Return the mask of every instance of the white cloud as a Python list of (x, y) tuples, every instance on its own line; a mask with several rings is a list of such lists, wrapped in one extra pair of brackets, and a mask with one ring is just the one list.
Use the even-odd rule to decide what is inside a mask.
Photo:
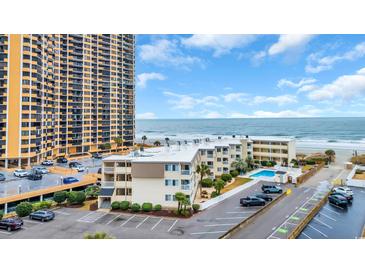
[(174, 99), (168, 99), (168, 103), (172, 105), (174, 109), (192, 109), (196, 106), (200, 105), (205, 106), (213, 106), (218, 107), (222, 106), (218, 103), (219, 99), (219, 98), (215, 96), (207, 96), (200, 98), (195, 98), (189, 95), (183, 94), (179, 94), (172, 92), (168, 92), (168, 91), (163, 94), (167, 96)]
[(146, 113), (141, 113), (136, 115), (136, 118), (139, 119), (157, 119), (157, 115), (156, 117), (155, 113), (151, 112), (144, 112)]
[(213, 56), (218, 57), (225, 54), (230, 53), (231, 50), (235, 48), (240, 48), (245, 46), (255, 41), (256, 37), (255, 35), (230, 35), (226, 34), (220, 35), (209, 35), (195, 34), (188, 38), (184, 38), (181, 40), (182, 44), (188, 47), (200, 48), (205, 49), (209, 49), (213, 50)]
[(302, 87), (302, 86), (314, 83), (318, 80), (311, 78), (303, 78), (298, 82), (296, 83), (292, 81), (285, 79), (280, 79), (277, 84), (278, 87), (281, 88), (285, 87), (296, 88)]
[(242, 102), (245, 97), (247, 97), (247, 94), (245, 93), (238, 92), (236, 93), (230, 93), (223, 95), (222, 96), (225, 102), (231, 102), (235, 101), (238, 102)]
[(178, 40), (173, 40), (161, 39), (157, 40), (150, 44), (141, 45), (139, 48), (140, 49), (139, 56), (142, 61), (152, 63), (156, 65), (169, 65), (179, 67), (186, 69), (192, 65), (201, 63), (201, 60), (199, 58), (183, 54), (178, 45)]
[(141, 87), (141, 88), (145, 88), (147, 84), (148, 81), (153, 80), (165, 80), (166, 78), (163, 74), (159, 73), (151, 72), (153, 73), (142, 73), (138, 75), (137, 76), (137, 85)]
[(279, 40), (269, 48), (268, 53), (271, 56), (284, 53), (287, 52), (291, 52), (295, 51), (302, 50), (306, 45), (314, 36), (314, 35), (291, 34), (286, 34), (284, 35), (280, 35)]
[(252, 104), (256, 104), (269, 103), (276, 104), (280, 106), (293, 103), (297, 103), (297, 101), (296, 96), (292, 95), (281, 95), (279, 96), (255, 96), (252, 101)]
[(253, 65), (257, 66), (261, 64), (264, 60), (264, 59), (267, 55), (268, 54), (264, 51), (258, 51), (260, 52), (255, 52), (253, 56), (251, 57), (251, 61)]
[(336, 80), (329, 84), (327, 84), (315, 90), (308, 93), (308, 98), (312, 100), (324, 101), (326, 100), (335, 99), (350, 100), (355, 98), (359, 98), (365, 95), (365, 68), (362, 68), (352, 75), (344, 75), (337, 78)]
[(316, 85), (304, 85), (298, 89), (298, 93), (310, 91), (312, 91), (318, 88), (318, 86)]
[(192, 111), (187, 113), (187, 116), (191, 118), (207, 118), (211, 119), (216, 118), (224, 118), (224, 117), (220, 112), (208, 110), (207, 109), (203, 109), (203, 110), (195, 112)]
[(337, 55), (321, 57), (321, 53), (314, 53), (309, 55), (307, 59), (307, 64), (305, 68), (306, 72), (311, 73), (319, 73), (319, 72), (332, 69), (335, 64), (342, 61), (352, 61), (361, 58), (365, 56), (365, 42), (364, 42), (357, 44), (354, 48), (349, 51), (348, 51), (341, 55)]

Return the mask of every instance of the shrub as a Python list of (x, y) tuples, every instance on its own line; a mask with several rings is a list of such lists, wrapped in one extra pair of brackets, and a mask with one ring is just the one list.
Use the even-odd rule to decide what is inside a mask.
[(222, 173), (221, 178), (224, 182), (228, 182), (232, 180), (232, 175), (230, 174), (223, 174)]
[(42, 209), (47, 209), (51, 208), (52, 204), (52, 201), (40, 201), (42, 202), (37, 202), (32, 204), (32, 208), (34, 212), (35, 211)]
[(120, 202), (116, 201), (112, 202), (111, 206), (112, 210), (115, 210), (120, 209)]
[(234, 170), (230, 171), (231, 176), (233, 177), (237, 177), (239, 175), (239, 171), (237, 170)]
[(29, 215), (32, 212), (33, 208), (31, 203), (27, 202), (20, 202), (16, 207), (16, 214), (20, 217), (25, 217)]
[(202, 187), (206, 187), (209, 188), (213, 186), (213, 182), (212, 179), (208, 178), (206, 178), (202, 180), (201, 183)]
[(133, 203), (131, 206), (131, 211), (134, 212), (139, 212), (141, 208), (141, 206), (137, 203)]
[(215, 191), (214, 190), (211, 194), (211, 198), (214, 198), (218, 196), (218, 193)]
[(194, 212), (198, 212), (200, 208), (200, 205), (198, 204), (193, 204), (192, 207), (194, 211)]
[(85, 193), (87, 197), (94, 198), (98, 197), (98, 196), (100, 192), (100, 187), (98, 186), (90, 186), (86, 188)]
[(54, 201), (58, 204), (60, 204), (66, 201), (67, 197), (67, 192), (65, 191), (61, 191), (59, 192), (55, 192), (53, 198)]
[(272, 167), (273, 165), (271, 161), (270, 161), (266, 163), (268, 164), (267, 165), (268, 167)]
[(308, 165), (314, 165), (317, 163), (313, 160), (307, 160), (305, 163)]
[(71, 191), (69, 194), (67, 199), (68, 203), (73, 204), (81, 204), (85, 201), (86, 197), (85, 193), (81, 191)]
[(263, 166), (267, 166), (268, 165), (268, 161), (261, 161), (261, 165)]
[(3, 211), (0, 211), (0, 220), (2, 220), (4, 213)]
[(152, 203), (146, 202), (147, 203), (143, 203), (142, 206), (142, 211), (147, 212), (148, 212), (152, 211), (153, 207)]
[(123, 210), (128, 210), (130, 206), (130, 202), (128, 201), (124, 201), (120, 202), (120, 209)]
[(162, 206), (160, 204), (156, 204), (153, 209), (155, 210), (153, 211), (161, 211), (162, 210)]

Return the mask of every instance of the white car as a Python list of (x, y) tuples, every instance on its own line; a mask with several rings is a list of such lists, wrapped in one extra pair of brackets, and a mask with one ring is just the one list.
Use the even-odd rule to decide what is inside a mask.
[(85, 171), (85, 167), (82, 165), (78, 165), (72, 168), (78, 171), (78, 172), (82, 172)]
[(342, 187), (335, 187), (333, 190), (334, 193), (342, 193), (353, 196), (353, 192), (349, 187), (345, 187), (341, 186)]
[(22, 177), (20, 178), (24, 177), (27, 177), (29, 174), (29, 172), (25, 170), (19, 169), (18, 169), (14, 171), (13, 175), (17, 177)]

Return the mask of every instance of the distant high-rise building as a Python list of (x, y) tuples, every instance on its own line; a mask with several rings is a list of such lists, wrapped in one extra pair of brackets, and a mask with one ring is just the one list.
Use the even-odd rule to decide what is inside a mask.
[(110, 150), (117, 151), (134, 144), (135, 128), (135, 89), (134, 80), (135, 58), (135, 36), (128, 34), (86, 34), (82, 35), (72, 34), (35, 34), (27, 35), (12, 34), (8, 35), (0, 35), (0, 166), (13, 166), (28, 165), (45, 159)]

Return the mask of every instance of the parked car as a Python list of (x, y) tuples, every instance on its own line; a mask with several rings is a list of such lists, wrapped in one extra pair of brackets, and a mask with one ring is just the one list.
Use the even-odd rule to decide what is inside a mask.
[(65, 157), (61, 157), (57, 159), (57, 163), (67, 163), (68, 161)]
[(345, 198), (346, 198), (346, 200), (350, 203), (352, 203), (353, 199), (353, 196), (349, 195), (345, 193), (337, 192), (339, 193), (335, 192), (337, 193), (333, 193), (330, 195), (339, 195)]
[(24, 178), (22, 177), (27, 177), (29, 174), (29, 172), (25, 170), (21, 169), (18, 169), (14, 171), (13, 175), (17, 177)]
[(39, 174), (48, 174), (49, 172), (49, 170), (47, 168), (43, 167), (35, 167), (34, 169), (33, 167), (33, 172)]
[(283, 189), (275, 185), (262, 185), (262, 187), (261, 188), (264, 193), (282, 193)]
[(33, 219), (43, 221), (41, 222), (53, 220), (55, 216), (55, 213), (51, 211), (47, 210), (39, 210), (34, 212), (29, 215), (29, 219)]
[(37, 180), (41, 180), (42, 178), (42, 174), (36, 173), (32, 173), (28, 175), (27, 179), (35, 181)]
[(69, 165), (70, 168), (73, 168), (81, 165), (81, 163), (77, 162), (70, 162)]
[(11, 231), (15, 230), (20, 229), (23, 224), (23, 221), (21, 219), (17, 218), (5, 218), (7, 219), (0, 220), (0, 228), (5, 229), (10, 232)]
[(342, 207), (347, 207), (348, 203), (347, 199), (344, 197), (340, 195), (334, 194), (332, 196), (331, 194), (328, 198), (329, 203)]
[(255, 197), (262, 199), (266, 201), (271, 201), (273, 200), (272, 196), (269, 195), (264, 193), (257, 193), (259, 194), (255, 194)]
[(51, 160), (46, 160), (41, 163), (41, 164), (45, 166), (53, 166), (54, 164), (55, 163)]
[(5, 175), (1, 173), (0, 174), (0, 181), (5, 181), (6, 179)]
[(98, 159), (102, 159), (102, 154), (100, 153), (93, 153), (92, 156), (92, 158)]
[(79, 182), (79, 180), (74, 177), (67, 177), (63, 179), (63, 184), (69, 184), (77, 182)]
[(74, 167), (71, 168), (77, 170), (78, 172), (82, 172), (85, 171), (85, 167), (82, 165), (78, 165)]
[(342, 187), (337, 187), (333, 188), (332, 192), (335, 193), (343, 193), (353, 196), (353, 192), (349, 187), (341, 186)]
[(254, 196), (249, 196), (245, 198), (241, 198), (240, 201), (241, 206), (248, 206), (246, 207), (253, 206), (264, 206), (265, 204), (265, 200), (258, 198)]

